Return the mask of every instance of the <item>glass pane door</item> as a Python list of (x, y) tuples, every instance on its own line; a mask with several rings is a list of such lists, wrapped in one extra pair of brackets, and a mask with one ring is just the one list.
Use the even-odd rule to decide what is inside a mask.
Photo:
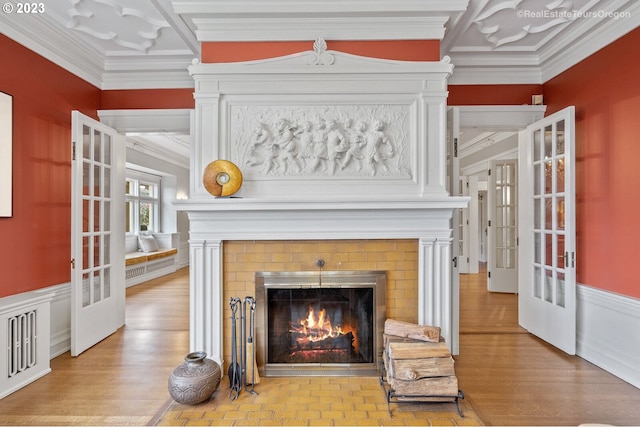
[(575, 221), (574, 137), (575, 107), (569, 107), (529, 126), (520, 136), (519, 152), (522, 168), (520, 176), (521, 186), (520, 198), (523, 202), (519, 218), (522, 243), (520, 249), (520, 268), (519, 319), (520, 325), (539, 337), (570, 354), (575, 354), (576, 346)]
[(533, 139), (533, 150), (534, 192), (533, 196), (534, 210), (534, 226), (532, 231), (535, 244), (533, 266), (534, 271), (533, 290), (533, 296), (549, 303), (561, 307), (565, 307), (566, 286), (565, 281), (565, 270), (572, 261), (565, 247), (565, 163), (566, 159), (565, 144), (565, 120), (560, 120), (535, 131)]
[(124, 220), (121, 214), (124, 210), (124, 142), (117, 132), (74, 110), (72, 114), (74, 156), (72, 163), (72, 263), (71, 352), (74, 357), (112, 333), (124, 323)]
[(82, 141), (82, 168), (83, 172), (82, 217), (83, 228), (82, 237), (83, 244), (82, 283), (82, 306), (86, 307), (99, 302), (111, 296), (110, 269), (110, 232), (109, 214), (111, 203), (111, 171), (110, 158), (111, 136), (107, 135), (96, 129), (83, 124)]
[(489, 201), (489, 220), (488, 289), (493, 292), (499, 292), (518, 293), (517, 273), (518, 269), (518, 228), (517, 218), (518, 206), (517, 195), (518, 191), (517, 168), (517, 160), (499, 160), (492, 161), (489, 179), (488, 197)]

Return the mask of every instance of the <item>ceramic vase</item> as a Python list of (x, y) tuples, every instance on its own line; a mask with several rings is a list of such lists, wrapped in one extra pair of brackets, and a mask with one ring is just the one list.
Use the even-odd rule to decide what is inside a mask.
[(221, 369), (218, 363), (210, 359), (206, 359), (206, 352), (193, 352), (186, 355), (183, 363), (175, 368), (171, 374), (168, 381), (168, 388), (170, 396), (178, 403), (194, 405), (209, 399), (219, 386), (221, 379)]

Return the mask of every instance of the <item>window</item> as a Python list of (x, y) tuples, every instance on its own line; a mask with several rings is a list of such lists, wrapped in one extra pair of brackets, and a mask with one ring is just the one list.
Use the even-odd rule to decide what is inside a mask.
[(125, 216), (126, 228), (126, 233), (137, 234), (141, 231), (145, 231), (156, 232), (160, 231), (158, 225), (160, 201), (159, 199), (161, 178), (157, 176), (136, 171), (131, 170), (127, 170), (125, 193), (126, 201), (125, 206), (126, 212)]

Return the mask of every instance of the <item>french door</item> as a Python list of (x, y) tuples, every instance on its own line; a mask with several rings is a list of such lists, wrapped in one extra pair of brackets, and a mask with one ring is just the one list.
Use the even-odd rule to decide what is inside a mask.
[(575, 112), (574, 107), (569, 107), (532, 124), (520, 133), (519, 145), (520, 163), (520, 194), (521, 206), (519, 218), (521, 238), (519, 272), (519, 324), (535, 335), (570, 354), (575, 354), (576, 344), (575, 186), (574, 167), (575, 161), (574, 142)]
[(72, 116), (72, 194), (71, 245), (72, 254), (71, 289), (71, 355), (76, 356), (114, 332), (124, 324), (125, 292), (124, 261), (124, 163), (125, 139), (114, 130), (74, 110)]
[(488, 188), (488, 261), (487, 271), (488, 277), (487, 282), (488, 290), (494, 292), (518, 293), (518, 231), (517, 220), (518, 202), (517, 198), (518, 190), (517, 160), (493, 160), (489, 171)]
[(457, 209), (458, 213), (458, 228), (459, 272), (463, 274), (474, 274), (479, 272), (479, 249), (480, 245), (479, 238), (478, 186), (478, 180), (477, 176), (460, 176), (460, 188), (459, 195), (468, 196), (470, 200), (467, 208)]
[[(457, 222), (458, 231), (457, 236), (458, 241), (453, 243), (458, 245), (458, 261), (459, 273), (464, 274), (470, 273), (470, 262), (469, 249), (470, 243), (469, 222), (470, 210), (468, 207), (456, 209), (457, 213), (456, 217), (454, 218)], [(468, 185), (469, 181), (467, 176), (459, 176), (459, 187), (458, 195), (468, 196)]]
[[(451, 258), (451, 296), (452, 304), (451, 308), (452, 318), (452, 341), (450, 349), (453, 355), (459, 354), (459, 306), (460, 290), (459, 285), (460, 233), (459, 221), (460, 213), (460, 209), (454, 209), (450, 223), (450, 227), (452, 231)], [(451, 196), (460, 196), (460, 181), (459, 177), (460, 161), (458, 154), (458, 146), (460, 131), (460, 123), (459, 108), (455, 107), (449, 107), (447, 111), (447, 173), (448, 177), (447, 184), (447, 189)]]

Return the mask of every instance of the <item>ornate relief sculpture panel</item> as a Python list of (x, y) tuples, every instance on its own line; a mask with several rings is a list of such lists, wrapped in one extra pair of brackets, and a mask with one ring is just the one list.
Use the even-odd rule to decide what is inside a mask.
[[(326, 43), (317, 39), (312, 50), (275, 58), (237, 63), (193, 63), (189, 69), (195, 80), (196, 93), (195, 134), (192, 171), (201, 177), (207, 164), (216, 159), (230, 160), (239, 167), (243, 175), (243, 184), (236, 198), (270, 199), (274, 198), (326, 200), (374, 197), (387, 200), (446, 196), (444, 137), (447, 79), (453, 68), (447, 58), (436, 62), (401, 61), (364, 57), (326, 49)], [(211, 197), (195, 178), (192, 184), (192, 197)]]
[(364, 177), (411, 178), (409, 136), (410, 130), (409, 107), (397, 105), (329, 105), (323, 106), (297, 105), (293, 106), (231, 106), (230, 111), (231, 125), (229, 142), (233, 160), (240, 166), (248, 179), (259, 179), (267, 177), (322, 177), (351, 178)]

